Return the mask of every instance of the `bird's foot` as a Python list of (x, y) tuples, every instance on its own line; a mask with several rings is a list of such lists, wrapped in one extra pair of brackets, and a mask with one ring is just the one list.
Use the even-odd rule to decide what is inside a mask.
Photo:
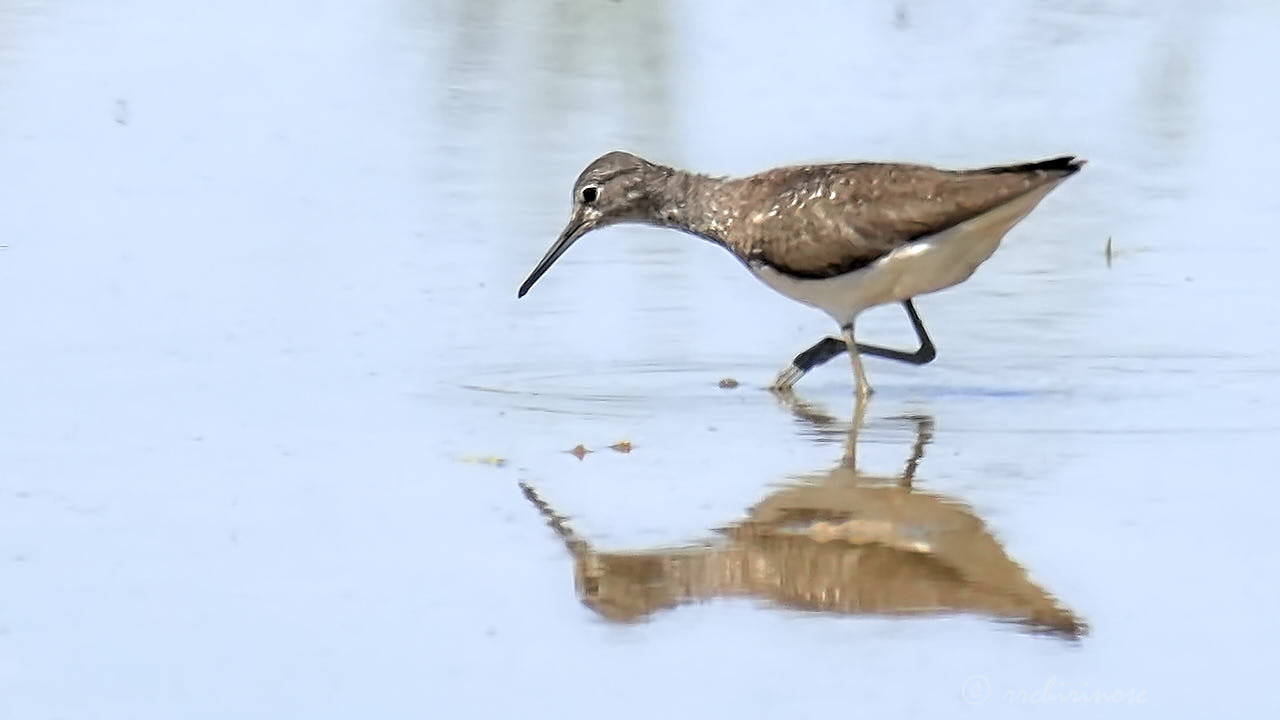
[(777, 392), (788, 392), (792, 390), (794, 386), (805, 374), (806, 370), (792, 364), (780, 371), (772, 384), (771, 389)]

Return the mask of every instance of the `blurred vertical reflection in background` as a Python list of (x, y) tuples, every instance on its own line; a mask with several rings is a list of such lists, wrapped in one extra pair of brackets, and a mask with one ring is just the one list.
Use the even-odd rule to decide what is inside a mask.
[[(166, 3), (159, 0), (0, 0), (0, 717), (122, 717), (578, 716), (735, 715), (1013, 715), (1036, 689), (1143, 691), (1124, 714), (1261, 714), (1274, 709), (1266, 654), (1276, 645), (1273, 474), (1268, 448), (1280, 431), (1280, 333), (1275, 333), (1278, 133), (1280, 8), (1273, 2), (1041, 0), (762, 3), (496, 0)], [(965, 286), (917, 300), (940, 354), (925, 368), (876, 364), (877, 393), (857, 437), (857, 470), (843, 464), (851, 402), (848, 367), (836, 362), (805, 377), (798, 403), (829, 408), (821, 423), (763, 391), (779, 361), (829, 331), (827, 319), (765, 290), (719, 249), (675, 233), (621, 226), (584, 238), (523, 301), (515, 288), (566, 221), (572, 180), (590, 159), (616, 148), (706, 174), (742, 174), (793, 162), (881, 159), (966, 167), (1077, 153), (1090, 164), (1041, 206)], [(910, 333), (895, 308), (859, 322), (868, 342), (900, 345)], [(612, 623), (579, 602), (594, 584), (615, 609), (646, 622)], [(548, 519), (572, 536), (580, 584), (568, 584), (565, 537), (548, 530)], [(918, 475), (902, 453), (919, 445), (923, 418), (931, 428)], [(1037, 706), (1045, 715), (1078, 715), (1079, 705), (1050, 697)], [(723, 575), (680, 575), (708, 557)], [(1075, 643), (1017, 629), (1055, 629)], [(885, 574), (851, 572), (864, 559)]]

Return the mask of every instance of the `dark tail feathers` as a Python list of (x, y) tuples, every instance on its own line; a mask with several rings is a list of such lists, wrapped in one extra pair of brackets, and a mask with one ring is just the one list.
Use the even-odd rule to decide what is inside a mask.
[(1063, 156), (1055, 158), (1021, 164), (991, 167), (982, 169), (986, 173), (1022, 173), (1038, 171), (1065, 173), (1067, 175), (1073, 174), (1082, 168), (1086, 161), (1074, 156)]

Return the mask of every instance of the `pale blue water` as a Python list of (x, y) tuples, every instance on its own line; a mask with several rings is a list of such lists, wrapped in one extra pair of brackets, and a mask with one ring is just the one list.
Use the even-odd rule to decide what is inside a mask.
[[(1268, 452), (1280, 438), (1276, 167), (1280, 12), (1269, 2), (919, 2), (750, 6), (725, 2), (104, 2), (0, 1), (0, 718), (601, 716), (1003, 715), (1101, 713), (1156, 717), (1274, 713), (1270, 657), (1279, 636), (1271, 529), (1278, 499)], [(845, 359), (810, 374), (797, 392), (835, 419), (825, 428), (798, 419), (763, 388), (787, 359), (833, 329), (823, 316), (770, 293), (720, 250), (670, 232), (620, 227), (586, 237), (520, 302), (514, 291), (567, 219), (571, 181), (593, 157), (616, 147), (703, 172), (741, 174), (783, 163), (861, 158), (976, 166), (1073, 152), (1090, 164), (1043, 203), (967, 284), (918, 302), (940, 356), (924, 369), (868, 361), (875, 395), (858, 446), (859, 467), (876, 476), (900, 472), (916, 438), (909, 415), (934, 422), (914, 488), (967, 507), (1035, 583), (1090, 626), (1078, 641), (1029, 633), (980, 613), (914, 618), (808, 613), (745, 597), (657, 610), (644, 623), (612, 624), (577, 601), (572, 557), (518, 487), (527, 482), (602, 552), (696, 545), (790, 482), (838, 464), (853, 403)], [(859, 325), (867, 340), (906, 344), (907, 323), (890, 307)]]

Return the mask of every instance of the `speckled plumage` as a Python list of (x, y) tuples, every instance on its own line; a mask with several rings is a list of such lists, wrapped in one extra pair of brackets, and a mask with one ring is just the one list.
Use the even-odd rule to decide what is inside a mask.
[[(965, 170), (947, 170), (916, 164), (846, 163), (782, 167), (739, 178), (714, 178), (656, 164), (617, 150), (591, 162), (574, 183), (574, 212), (565, 230), (520, 288), (521, 297), (572, 243), (591, 230), (617, 223), (643, 223), (681, 230), (724, 246), (770, 287), (801, 302), (823, 309), (840, 324), (850, 345), (854, 318), (868, 307), (894, 301), (909, 303), (913, 296), (942, 289), (963, 281), (995, 250), (1004, 234), (1033, 208), (1057, 184), (1080, 169), (1084, 161), (1068, 156), (1030, 163)], [(861, 395), (869, 392), (856, 352), (852, 354)], [(907, 307), (923, 346), (929, 345), (913, 309)], [(875, 353), (886, 357), (903, 354), (889, 351)]]
[(718, 189), (718, 205), (740, 208), (738, 216), (719, 240), (742, 259), (761, 261), (784, 273), (803, 278), (827, 278), (864, 267), (901, 245), (937, 233), (1001, 205), (1041, 185), (1073, 173), (1080, 166), (1070, 157), (1032, 165), (964, 171), (947, 171), (925, 166), (863, 163), (778, 168), (740, 179), (704, 183)]

